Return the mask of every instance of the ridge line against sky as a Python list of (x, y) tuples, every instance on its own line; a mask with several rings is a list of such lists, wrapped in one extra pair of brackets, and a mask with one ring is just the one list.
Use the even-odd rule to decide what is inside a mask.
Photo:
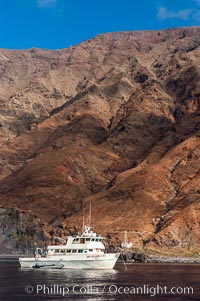
[(200, 0), (153, 0), (155, 1), (146, 0), (140, 1), (136, 0), (100, 0), (78, 0), (74, 1), (66, 0), (8, 0), (1, 3), (0, 18), (0, 48), (23, 49), (35, 47), (51, 49), (55, 49), (66, 48), (72, 45), (78, 44), (84, 40), (90, 39), (99, 34), (108, 32), (142, 30), (158, 30), (166, 28), (196, 26), (200, 26)]

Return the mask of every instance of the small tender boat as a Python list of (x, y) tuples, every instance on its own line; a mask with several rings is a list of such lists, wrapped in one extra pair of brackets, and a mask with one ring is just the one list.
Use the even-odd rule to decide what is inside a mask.
[(77, 269), (113, 269), (118, 258), (120, 253), (105, 253), (105, 247), (102, 241), (103, 237), (99, 235), (92, 231), (90, 226), (84, 226), (83, 232), (72, 236), (68, 236), (66, 242), (65, 241), (58, 245), (49, 245), (45, 251), (45, 252), (37, 247), (35, 257), (19, 258), (19, 261), (22, 268), (43, 268), (47, 269), (50, 268)]
[(32, 268), (37, 269), (61, 269), (65, 266), (62, 264), (40, 264), (36, 263), (33, 267), (32, 265)]

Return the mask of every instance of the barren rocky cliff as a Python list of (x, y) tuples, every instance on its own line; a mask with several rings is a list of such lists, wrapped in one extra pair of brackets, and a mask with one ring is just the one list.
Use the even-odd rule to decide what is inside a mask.
[(0, 247), (2, 252), (9, 252), (47, 242), (55, 235), (65, 235), (81, 229), (83, 208), (87, 217), (90, 201), (92, 205), (92, 222), (97, 232), (101, 231), (110, 243), (120, 243), (123, 237), (123, 231), (127, 230), (135, 249), (148, 252), (159, 252), (165, 254), (195, 254), (200, 251), (200, 48), (200, 27), (193, 27), (158, 31), (122, 32), (100, 35), (79, 45), (56, 51), (33, 49), (18, 51), (0, 49)]

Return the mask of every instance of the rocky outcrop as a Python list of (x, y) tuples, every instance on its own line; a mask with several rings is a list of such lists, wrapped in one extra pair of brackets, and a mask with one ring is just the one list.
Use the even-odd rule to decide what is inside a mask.
[(84, 42), (77, 46), (57, 51), (34, 49), (19, 51), (0, 50), (0, 117), (1, 152), (0, 171), (0, 203), (2, 212), (0, 218), (1, 244), (8, 248), (23, 247), (20, 237), (24, 235), (29, 242), (45, 242), (55, 234), (63, 236), (81, 228), (83, 203), (87, 214), (90, 202), (92, 203), (93, 223), (97, 231), (104, 233), (110, 243), (120, 244), (125, 230), (129, 231), (129, 238), (139, 252), (151, 252), (158, 251), (164, 254), (186, 253), (191, 255), (199, 250), (200, 237), (198, 231), (200, 224), (199, 208), (200, 200), (199, 188), (200, 144), (200, 74), (199, 51), (200, 31), (199, 27), (157, 31), (109, 33)]

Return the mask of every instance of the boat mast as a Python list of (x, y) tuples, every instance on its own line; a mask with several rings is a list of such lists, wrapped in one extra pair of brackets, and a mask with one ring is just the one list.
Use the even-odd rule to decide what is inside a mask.
[(83, 232), (84, 230), (85, 225), (84, 212), (84, 201), (83, 199), (83, 203), (82, 216), (82, 222)]
[(91, 203), (90, 201), (89, 214), (89, 226), (91, 226)]

